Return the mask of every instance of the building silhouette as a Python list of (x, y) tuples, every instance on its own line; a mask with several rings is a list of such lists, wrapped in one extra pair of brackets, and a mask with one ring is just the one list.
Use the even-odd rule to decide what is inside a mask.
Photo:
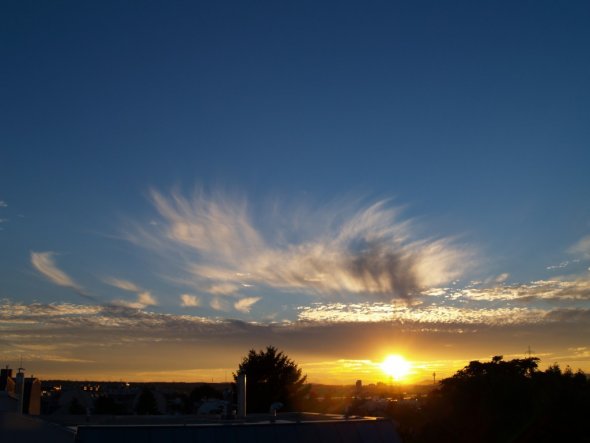
[(24, 368), (19, 368), (15, 376), (13, 376), (13, 370), (7, 366), (0, 370), (0, 411), (5, 412), (15, 412), (20, 414), (39, 415), (41, 411), (41, 384), (40, 380), (34, 377), (25, 377)]

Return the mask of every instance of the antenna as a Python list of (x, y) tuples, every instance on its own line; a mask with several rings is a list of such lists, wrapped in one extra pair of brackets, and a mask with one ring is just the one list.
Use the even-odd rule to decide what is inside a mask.
[(436, 384), (436, 372), (434, 372), (432, 373), (433, 379), (433, 384)]
[(531, 349), (530, 345), (529, 344), (526, 352), (526, 354), (528, 355), (529, 359), (534, 351), (532, 350)]

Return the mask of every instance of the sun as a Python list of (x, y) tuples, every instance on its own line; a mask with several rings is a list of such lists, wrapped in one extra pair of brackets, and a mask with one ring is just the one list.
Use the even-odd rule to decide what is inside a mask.
[(385, 359), (380, 365), (383, 372), (389, 376), (396, 380), (400, 380), (404, 378), (409, 372), (411, 368), (411, 364), (407, 361), (402, 356), (398, 355), (388, 355)]

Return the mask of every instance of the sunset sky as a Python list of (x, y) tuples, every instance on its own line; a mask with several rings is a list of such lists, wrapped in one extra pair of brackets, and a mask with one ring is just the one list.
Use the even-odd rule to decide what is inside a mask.
[(6, 1), (0, 5), (0, 365), (18, 366), (20, 356), (27, 371), (43, 378), (209, 381), (228, 381), (248, 349), (275, 345), (294, 359), (313, 382), (343, 383), (388, 381), (378, 366), (388, 354), (401, 354), (413, 364), (407, 382), (448, 376), (474, 359), (525, 357), (529, 346), (544, 368), (555, 362), (590, 372), (590, 8), (589, 2), (522, 1), (474, 2), (160, 1)]

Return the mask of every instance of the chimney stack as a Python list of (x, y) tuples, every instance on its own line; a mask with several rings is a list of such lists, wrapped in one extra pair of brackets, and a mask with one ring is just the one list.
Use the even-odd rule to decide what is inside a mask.
[(246, 418), (246, 374), (239, 374), (237, 380), (237, 384), (238, 396), (237, 400), (238, 404), (238, 418)]
[(17, 413), (22, 415), (24, 408), (24, 399), (25, 377), (24, 368), (20, 367), (16, 376), (16, 394), (18, 402), (17, 405)]

